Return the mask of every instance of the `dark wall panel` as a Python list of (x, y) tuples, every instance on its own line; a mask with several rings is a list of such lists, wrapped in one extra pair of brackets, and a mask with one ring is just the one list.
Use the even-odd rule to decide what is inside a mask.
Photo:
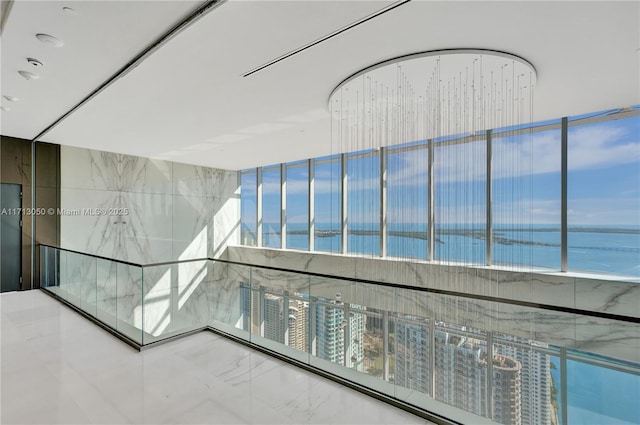
[[(53, 214), (47, 214), (35, 217), (35, 245), (42, 243), (53, 245), (59, 245), (59, 218), (56, 213), (60, 203), (59, 187), (60, 177), (60, 146), (46, 143), (37, 143), (33, 145), (35, 152), (35, 161), (32, 157), (32, 141), (2, 136), (0, 140), (0, 182), (18, 184), (22, 185), (22, 209), (43, 208), (47, 210), (53, 207)], [(32, 249), (32, 225), (33, 216), (29, 214), (24, 214), (22, 230), (22, 289), (30, 289), (32, 285), (31, 273), (32, 267), (32, 255), (34, 255), (35, 275), (33, 281), (33, 287), (38, 288), (38, 252)], [(35, 185), (32, 181), (32, 166), (35, 162)], [(32, 195), (35, 191), (35, 205), (32, 205)]]

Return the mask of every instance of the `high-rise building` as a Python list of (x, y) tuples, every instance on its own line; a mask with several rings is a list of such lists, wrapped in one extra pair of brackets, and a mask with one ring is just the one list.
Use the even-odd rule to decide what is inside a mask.
[[(521, 425), (522, 421), (521, 408), (521, 399), (523, 395), (521, 389), (521, 363), (517, 360), (502, 354), (493, 354), (491, 388), (489, 388), (486, 341), (457, 335), (437, 330), (434, 336), (434, 345), (435, 364), (433, 381), (435, 398), (476, 414), (485, 416), (489, 414), (487, 391), (493, 391), (492, 416), (499, 423)], [(395, 363), (395, 381), (398, 385), (425, 393), (431, 394), (432, 377), (430, 373), (430, 344), (432, 340), (428, 325), (409, 320), (396, 320), (395, 327), (397, 345)]]
[[(437, 399), (482, 416), (489, 416), (503, 424), (516, 425), (521, 425), (520, 408), (520, 363), (513, 359), (499, 355), (493, 354), (491, 387), (489, 389), (486, 341), (457, 335), (441, 331), (435, 331), (435, 395)], [(491, 411), (489, 415), (487, 391), (493, 391)]]
[(260, 334), (260, 292), (251, 290), (250, 284), (246, 283), (241, 283), (239, 287), (240, 295), (240, 306), (242, 329), (253, 334)]
[[(249, 330), (254, 334), (260, 335), (271, 340), (285, 344), (290, 347), (302, 351), (308, 351), (309, 302), (295, 298), (291, 298), (266, 292), (266, 290), (251, 290), (248, 285), (240, 285), (240, 300), (243, 323), (243, 329)], [(288, 300), (288, 308), (285, 313), (284, 306), (285, 300)]]
[(428, 325), (408, 319), (397, 319), (395, 323), (396, 347), (394, 382), (403, 387), (429, 394), (432, 392), (431, 387), (430, 348), (431, 335)]
[[(521, 345), (501, 344), (494, 344), (494, 352), (499, 354), (516, 360), (522, 365), (521, 372), (520, 386), (522, 395), (521, 400), (521, 409), (522, 425), (539, 424), (547, 425), (551, 423), (551, 392), (550, 359), (549, 355), (539, 351)], [(524, 342), (524, 339), (512, 337), (517, 342)]]
[(295, 299), (289, 299), (288, 328), (287, 334), (288, 338), (287, 345), (292, 348), (302, 351), (308, 352), (309, 350), (308, 342), (309, 316), (309, 302)]
[(268, 339), (278, 342), (283, 343), (285, 342), (285, 333), (283, 303), (283, 297), (265, 293), (263, 302), (264, 308), (264, 327), (263, 336)]
[[(316, 324), (316, 355), (320, 358), (339, 364), (362, 371), (364, 370), (364, 331), (365, 319), (364, 314), (357, 312), (363, 308), (355, 305), (345, 305), (337, 295), (336, 300), (332, 300), (329, 304), (315, 304)], [(345, 315), (345, 308), (349, 308), (349, 317)]]
[(487, 415), (488, 410), (486, 393), (487, 389), (486, 356), (486, 346), (482, 346), (480, 341), (440, 331), (435, 331), (435, 367), (434, 372), (435, 398), (439, 400), (479, 415)]
[[(520, 382), (521, 384), (521, 365), (518, 361), (508, 357), (494, 354), (492, 364), (492, 389), (493, 393), (492, 414), (493, 419), (503, 424), (517, 425), (521, 425), (521, 400), (522, 396)], [(485, 373), (487, 369), (486, 358), (480, 363)]]

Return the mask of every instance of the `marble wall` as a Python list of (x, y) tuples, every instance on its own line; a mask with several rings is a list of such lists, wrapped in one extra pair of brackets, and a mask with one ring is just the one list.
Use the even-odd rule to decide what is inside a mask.
[[(199, 258), (220, 256), (228, 244), (238, 244), (240, 208), (238, 176), (236, 172), (112, 153), (61, 146), (61, 217), (61, 248), (143, 265)], [(96, 316), (139, 343), (147, 343), (166, 336), (207, 325), (211, 321), (210, 302), (210, 261), (140, 267), (90, 258), (95, 265), (87, 268), (79, 255), (64, 255), (66, 270), (60, 284), (75, 293), (76, 283), (81, 282), (83, 289), (76, 294), (82, 300), (88, 297), (95, 305)]]
[(638, 318), (640, 314), (640, 282), (598, 278), (595, 274), (591, 276), (564, 273), (538, 273), (498, 269), (494, 267), (480, 268), (446, 265), (423, 262), (407, 262), (400, 260), (371, 258), (303, 252), (241, 246), (235, 246), (228, 249), (224, 258), (229, 260), (267, 266), (339, 276), (449, 291), (566, 307), (599, 312), (603, 312)]
[[(112, 153), (61, 146), (61, 247), (136, 263), (145, 264), (219, 255), (227, 244), (236, 244), (239, 236), (239, 186), (236, 172)], [(93, 214), (85, 209), (94, 209)]]
[(606, 312), (630, 317), (630, 322), (504, 303), (360, 283), (344, 280), (313, 277), (307, 282), (302, 275), (253, 268), (250, 282), (279, 290), (291, 290), (330, 299), (340, 292), (343, 302), (430, 319), (472, 328), (502, 333), (554, 345), (572, 348), (640, 363), (640, 326), (632, 320), (640, 316), (640, 285), (636, 282), (611, 281), (588, 277), (554, 273), (538, 273), (451, 266), (425, 263), (413, 263), (384, 259), (377, 259), (237, 246), (227, 248), (225, 259), (252, 264), (398, 284), (471, 294), (599, 312)]

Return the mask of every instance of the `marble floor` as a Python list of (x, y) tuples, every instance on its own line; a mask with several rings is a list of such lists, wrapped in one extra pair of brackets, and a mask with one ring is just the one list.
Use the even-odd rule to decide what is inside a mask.
[(0, 294), (1, 341), (0, 424), (305, 424), (425, 424), (423, 419), (210, 332), (201, 333), (140, 352), (136, 351), (84, 318), (40, 291)]

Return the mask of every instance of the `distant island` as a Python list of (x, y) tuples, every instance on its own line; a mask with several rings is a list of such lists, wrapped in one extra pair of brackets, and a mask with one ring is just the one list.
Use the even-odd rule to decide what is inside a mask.
[[(506, 245), (520, 245), (554, 247), (559, 247), (560, 243), (554, 243), (517, 239), (509, 238), (505, 237), (503, 232), (559, 232), (559, 228), (547, 227), (532, 227), (506, 228), (498, 226), (494, 230), (493, 239), (495, 243)], [(635, 234), (640, 235), (640, 229), (624, 228), (582, 227), (569, 227), (567, 232), (574, 233), (597, 233), (620, 234)], [(436, 242), (442, 244), (446, 243), (438, 236), (443, 235), (457, 235), (482, 240), (486, 240), (486, 234), (484, 230), (470, 229), (436, 229)], [(428, 240), (428, 232), (422, 231), (388, 230), (388, 236), (393, 236), (410, 238), (424, 240)], [(358, 229), (350, 229), (347, 234), (358, 236), (378, 236), (380, 232), (376, 230)], [(341, 235), (341, 230), (315, 230), (315, 236), (319, 238), (329, 238)], [(309, 231), (306, 229), (287, 230), (288, 235), (306, 235)], [(612, 248), (607, 249), (628, 251), (635, 248)], [(272, 234), (277, 234), (277, 232), (268, 232)]]

